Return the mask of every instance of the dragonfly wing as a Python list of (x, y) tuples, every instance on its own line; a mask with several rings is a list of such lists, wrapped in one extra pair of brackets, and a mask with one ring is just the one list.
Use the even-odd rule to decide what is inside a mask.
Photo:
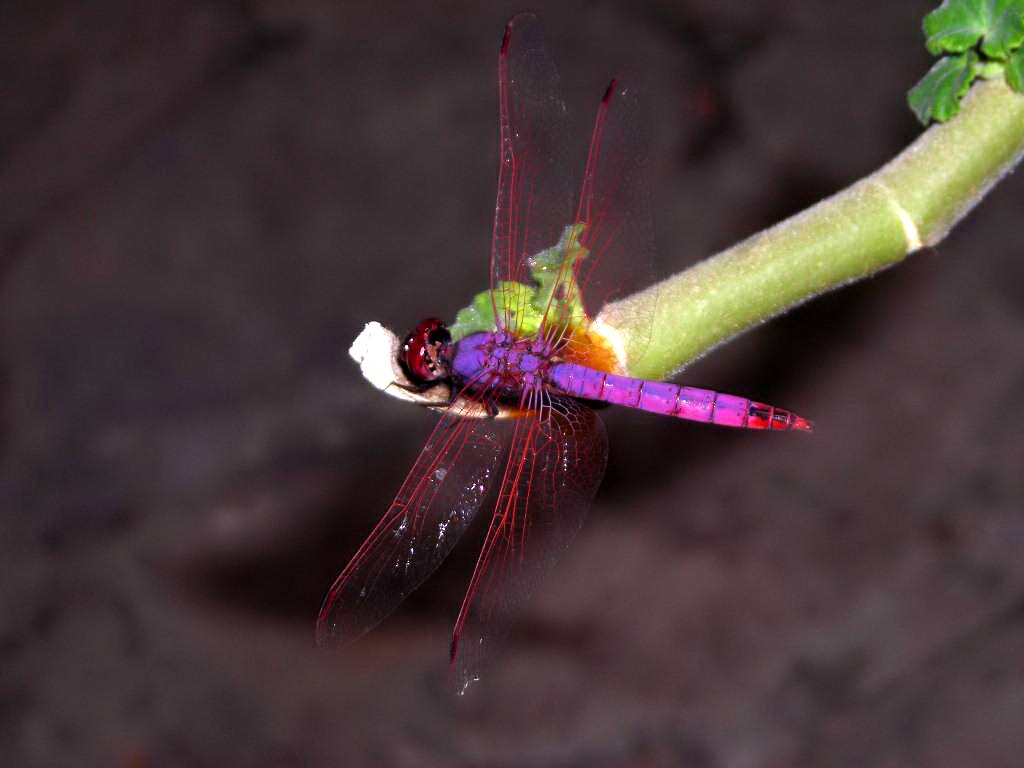
[[(651, 285), (655, 249), (647, 174), (648, 159), (647, 142), (642, 126), (636, 89), (616, 79), (610, 83), (598, 108), (574, 220), (584, 225), (579, 241), (588, 251), (587, 257), (575, 262), (563, 277), (563, 294), (570, 289), (570, 281), (576, 282), (588, 318), (595, 318), (604, 305)], [(546, 325), (555, 328), (564, 327), (565, 319), (552, 315), (565, 309), (553, 304), (547, 312)], [(634, 355), (642, 345), (635, 337), (630, 343)]]
[[(499, 173), (491, 256), (491, 288), (497, 291), (504, 281), (529, 283), (531, 279), (528, 263), (529, 256), (555, 244), (572, 218), (572, 173), (566, 106), (561, 97), (557, 70), (536, 16), (520, 13), (507, 24), (499, 57)], [(508, 306), (498, 317), (504, 328), (515, 331), (514, 309)]]
[(440, 419), (388, 510), (331, 587), (322, 606), (317, 623), (317, 642), (322, 645), (335, 645), (357, 638), (372, 628), (388, 615), (439, 566), (471, 521), (493, 484), (504, 442), (493, 419), (463, 417), (465, 408), (451, 407)]
[(451, 661), (460, 693), (479, 677), (479, 670), (505, 635), (517, 608), (525, 601), (577, 533), (590, 506), (604, 472), (607, 456), (607, 440), (601, 420), (593, 410), (573, 400), (555, 399), (538, 413), (517, 420), (494, 514), (457, 621), (451, 648)]

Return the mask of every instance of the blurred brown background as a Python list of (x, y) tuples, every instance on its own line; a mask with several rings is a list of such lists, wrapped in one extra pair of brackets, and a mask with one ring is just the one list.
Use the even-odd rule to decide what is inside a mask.
[[(388, 504), (435, 418), (372, 391), (345, 353), (352, 338), (372, 318), (402, 331), (428, 313), (448, 317), (484, 284), (496, 167), (495, 54), (512, 3), (9, 2), (0, 7), (0, 306), (2, 310), (2, 527), (0, 531), (0, 751), (5, 765), (472, 766), (1016, 766), (1024, 753), (1024, 516), (1021, 507), (1024, 288), (1020, 238), (1023, 179), (1008, 177), (939, 249), (772, 322), (690, 368), (685, 381), (761, 398), (817, 419), (814, 436), (739, 434), (637, 414), (605, 412), (612, 446), (609, 473), (583, 533), (522, 617), (499, 664), (470, 700), (452, 700), (445, 685), (447, 640), (482, 534), (474, 531), (435, 578), (374, 633), (341, 655), (313, 648), (313, 624), (324, 590)], [(575, 2), (531, 4), (542, 13), (583, 149), (596, 103), (612, 73), (633, 73), (644, 83), (654, 159), (652, 187), (662, 277), (814, 202), (884, 163), (919, 133), (902, 94), (929, 66), (918, 27), (931, 2)]]

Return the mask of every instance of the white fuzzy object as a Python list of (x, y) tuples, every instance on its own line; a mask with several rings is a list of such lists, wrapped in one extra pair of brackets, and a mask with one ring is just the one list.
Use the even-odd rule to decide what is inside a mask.
[(455, 409), (460, 416), (466, 418), (486, 418), (495, 415), (499, 418), (511, 417), (515, 412), (506, 408), (499, 408), (497, 414), (492, 414), (479, 402), (470, 398), (459, 396), (453, 402), (451, 387), (442, 381), (422, 391), (417, 391), (398, 362), (401, 342), (394, 333), (377, 322), (369, 322), (351, 345), (348, 353), (359, 364), (362, 374), (375, 388), (398, 399), (439, 410)]
[(430, 407), (448, 406), (450, 398), (450, 389), (443, 385), (434, 386), (422, 392), (415, 391), (398, 361), (400, 341), (394, 333), (377, 322), (369, 322), (351, 345), (348, 353), (357, 362), (364, 377), (375, 387), (385, 393), (402, 400)]

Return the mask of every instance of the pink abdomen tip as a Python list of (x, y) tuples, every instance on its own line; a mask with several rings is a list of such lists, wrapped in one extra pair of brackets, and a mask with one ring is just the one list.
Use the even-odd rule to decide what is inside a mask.
[(750, 402), (746, 427), (752, 429), (761, 429), (775, 431), (802, 431), (809, 432), (813, 431), (813, 422), (787, 410), (756, 402)]
[(794, 430), (810, 432), (814, 431), (814, 426), (813, 422), (809, 420), (794, 414), (790, 429)]

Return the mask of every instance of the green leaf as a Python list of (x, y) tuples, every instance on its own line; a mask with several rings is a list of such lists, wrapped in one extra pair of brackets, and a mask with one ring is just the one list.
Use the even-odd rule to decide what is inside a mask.
[(556, 318), (570, 328), (580, 327), (587, 318), (579, 288), (575, 280), (573, 266), (588, 255), (588, 250), (579, 243), (585, 227), (581, 222), (565, 227), (558, 243), (529, 257), (532, 285), (504, 280), (493, 291), (489, 290), (476, 294), (468, 307), (459, 310), (449, 330), (455, 342), (473, 333), (495, 330), (497, 326), (495, 311), (501, 316), (511, 318), (519, 334), (528, 335), (537, 333), (545, 317)]
[[(587, 256), (589, 251), (579, 243), (585, 227), (584, 223), (576, 223), (565, 228), (557, 244), (530, 257), (531, 274), (538, 287), (535, 301), (539, 311), (543, 314), (552, 300), (557, 308), (556, 312), (548, 314), (572, 326), (580, 325), (586, 318), (581, 295), (574, 276), (573, 265)], [(560, 295), (552, 296), (557, 286)]]
[(989, 31), (985, 36), (981, 46), (983, 53), (992, 58), (1000, 60), (1006, 60), (1015, 49), (1019, 48), (1024, 40), (1024, 0), (989, 0), (985, 5), (991, 9)]
[(932, 54), (951, 53), (961, 53), (975, 46), (987, 30), (984, 18), (977, 8), (979, 4), (976, 0), (945, 0), (942, 5), (925, 16), (923, 26), (926, 37), (926, 47)]
[(1010, 57), (1005, 66), (1005, 77), (1007, 82), (1014, 91), (1020, 92), (1024, 92), (1024, 47), (1017, 49)]
[(944, 122), (958, 113), (960, 107), (959, 102), (976, 76), (977, 55), (972, 51), (956, 56), (945, 56), (940, 59), (908, 94), (908, 104), (920, 121), (926, 125), (933, 119), (939, 122)]
[(509, 316), (514, 319), (520, 311), (524, 313), (517, 323), (535, 330), (539, 325), (539, 318), (533, 310), (537, 288), (516, 282), (506, 281), (499, 284), (492, 297), (492, 291), (483, 291), (474, 296), (469, 306), (458, 311), (455, 320), (449, 328), (453, 340), (457, 341), (473, 333), (494, 330), (497, 324), (495, 317), (495, 309), (502, 317)]
[(981, 43), (981, 50), (986, 56), (1003, 61), (1024, 42), (1024, 0), (944, 0), (941, 6), (927, 15), (923, 22), (927, 49), (934, 54), (966, 52)]

